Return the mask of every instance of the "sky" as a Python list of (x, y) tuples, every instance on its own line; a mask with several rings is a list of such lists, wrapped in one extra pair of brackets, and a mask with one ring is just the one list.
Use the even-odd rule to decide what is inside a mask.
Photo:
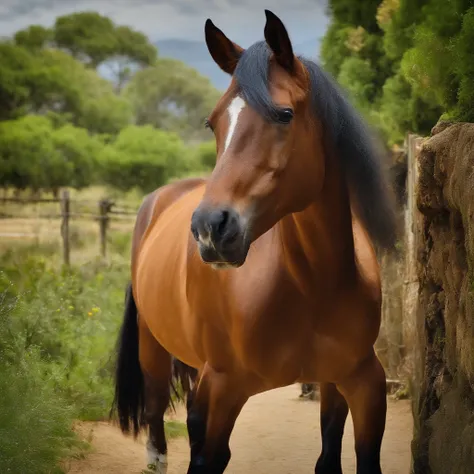
[(269, 9), (279, 16), (285, 24), (294, 43), (300, 43), (320, 37), (325, 33), (328, 22), (325, 12), (327, 0), (0, 0), (0, 31), (3, 36), (8, 36), (31, 24), (52, 25), (56, 17), (78, 11), (92, 10), (111, 17), (116, 23), (130, 26), (144, 33), (153, 41), (168, 39), (204, 40), (204, 22), (209, 17), (231, 39), (245, 47), (262, 38), (265, 21), (264, 8)]

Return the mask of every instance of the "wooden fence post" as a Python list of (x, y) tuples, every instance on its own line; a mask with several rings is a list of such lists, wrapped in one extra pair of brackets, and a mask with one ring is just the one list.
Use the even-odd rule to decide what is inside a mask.
[(70, 207), (70, 198), (68, 190), (63, 190), (61, 196), (61, 201), (60, 199), (61, 207), (61, 213), (62, 217), (61, 232), (63, 243), (63, 261), (65, 265), (70, 266), (70, 248), (69, 229)]
[(102, 257), (106, 258), (107, 246), (107, 232), (109, 219), (108, 214), (111, 208), (112, 204), (109, 200), (105, 199), (99, 201), (99, 217), (100, 235), (101, 253)]

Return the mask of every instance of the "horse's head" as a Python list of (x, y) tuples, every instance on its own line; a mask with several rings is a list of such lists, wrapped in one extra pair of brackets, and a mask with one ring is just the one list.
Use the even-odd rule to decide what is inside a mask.
[(208, 117), (207, 125), (215, 134), (217, 150), (217, 163), (209, 179), (203, 199), (193, 214), (191, 228), (203, 260), (218, 267), (239, 266), (244, 263), (251, 243), (277, 223), (284, 215), (302, 210), (309, 205), (322, 185), (324, 177), (324, 161), (322, 156), (320, 130), (312, 111), (309, 74), (302, 62), (294, 55), (292, 45), (285, 27), (278, 17), (266, 9), (265, 41), (256, 44), (245, 50), (231, 41), (208, 19), (205, 26), (206, 41), (210, 54), (221, 69), (232, 76), (231, 84)]

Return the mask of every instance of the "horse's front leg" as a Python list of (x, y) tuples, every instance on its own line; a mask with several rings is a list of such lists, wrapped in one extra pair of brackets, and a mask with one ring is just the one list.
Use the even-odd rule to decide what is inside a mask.
[(188, 474), (223, 474), (230, 460), (231, 454), (229, 446), (229, 439), (238, 415), (248, 398), (243, 392), (239, 379), (229, 374), (216, 371), (206, 364), (192, 394), (189, 398), (187, 406), (188, 411), (187, 422), (191, 452), (191, 456)]
[(321, 423), (322, 451), (316, 465), (315, 474), (342, 474), (341, 458), (342, 442), (345, 424), (348, 413), (348, 406), (346, 401), (333, 383), (320, 383), (320, 415)]
[(385, 428), (387, 406), (386, 391), (386, 379), (384, 370), (374, 352), (369, 358), (365, 360), (351, 376), (337, 386), (347, 401), (353, 418), (357, 464), (357, 474), (381, 474), (380, 455), (382, 440)]

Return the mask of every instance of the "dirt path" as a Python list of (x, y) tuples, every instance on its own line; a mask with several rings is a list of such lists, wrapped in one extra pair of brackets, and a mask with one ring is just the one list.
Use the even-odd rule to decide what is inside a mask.
[[(238, 419), (231, 439), (232, 459), (226, 472), (233, 474), (251, 473), (256, 474), (289, 474), (314, 472), (314, 466), (321, 447), (319, 431), (319, 406), (318, 402), (302, 401), (298, 399), (299, 387), (295, 385), (265, 393), (251, 398)], [(144, 444), (143, 440), (136, 442), (123, 436), (116, 428), (103, 423), (81, 425), (80, 430), (85, 435), (91, 434), (94, 451), (83, 460), (71, 462), (69, 473), (80, 474), (139, 474), (145, 466)], [(382, 449), (382, 466), (384, 474), (409, 474), (410, 464), (410, 445), (412, 430), (412, 421), (409, 401), (390, 401), (387, 422), (387, 427)], [(168, 474), (182, 474), (186, 472), (189, 458), (187, 440), (182, 438), (169, 441), (169, 465)], [(352, 421), (348, 419), (343, 447), (343, 461), (344, 473), (355, 473)], [(184, 420), (184, 411), (178, 411), (177, 417)]]

